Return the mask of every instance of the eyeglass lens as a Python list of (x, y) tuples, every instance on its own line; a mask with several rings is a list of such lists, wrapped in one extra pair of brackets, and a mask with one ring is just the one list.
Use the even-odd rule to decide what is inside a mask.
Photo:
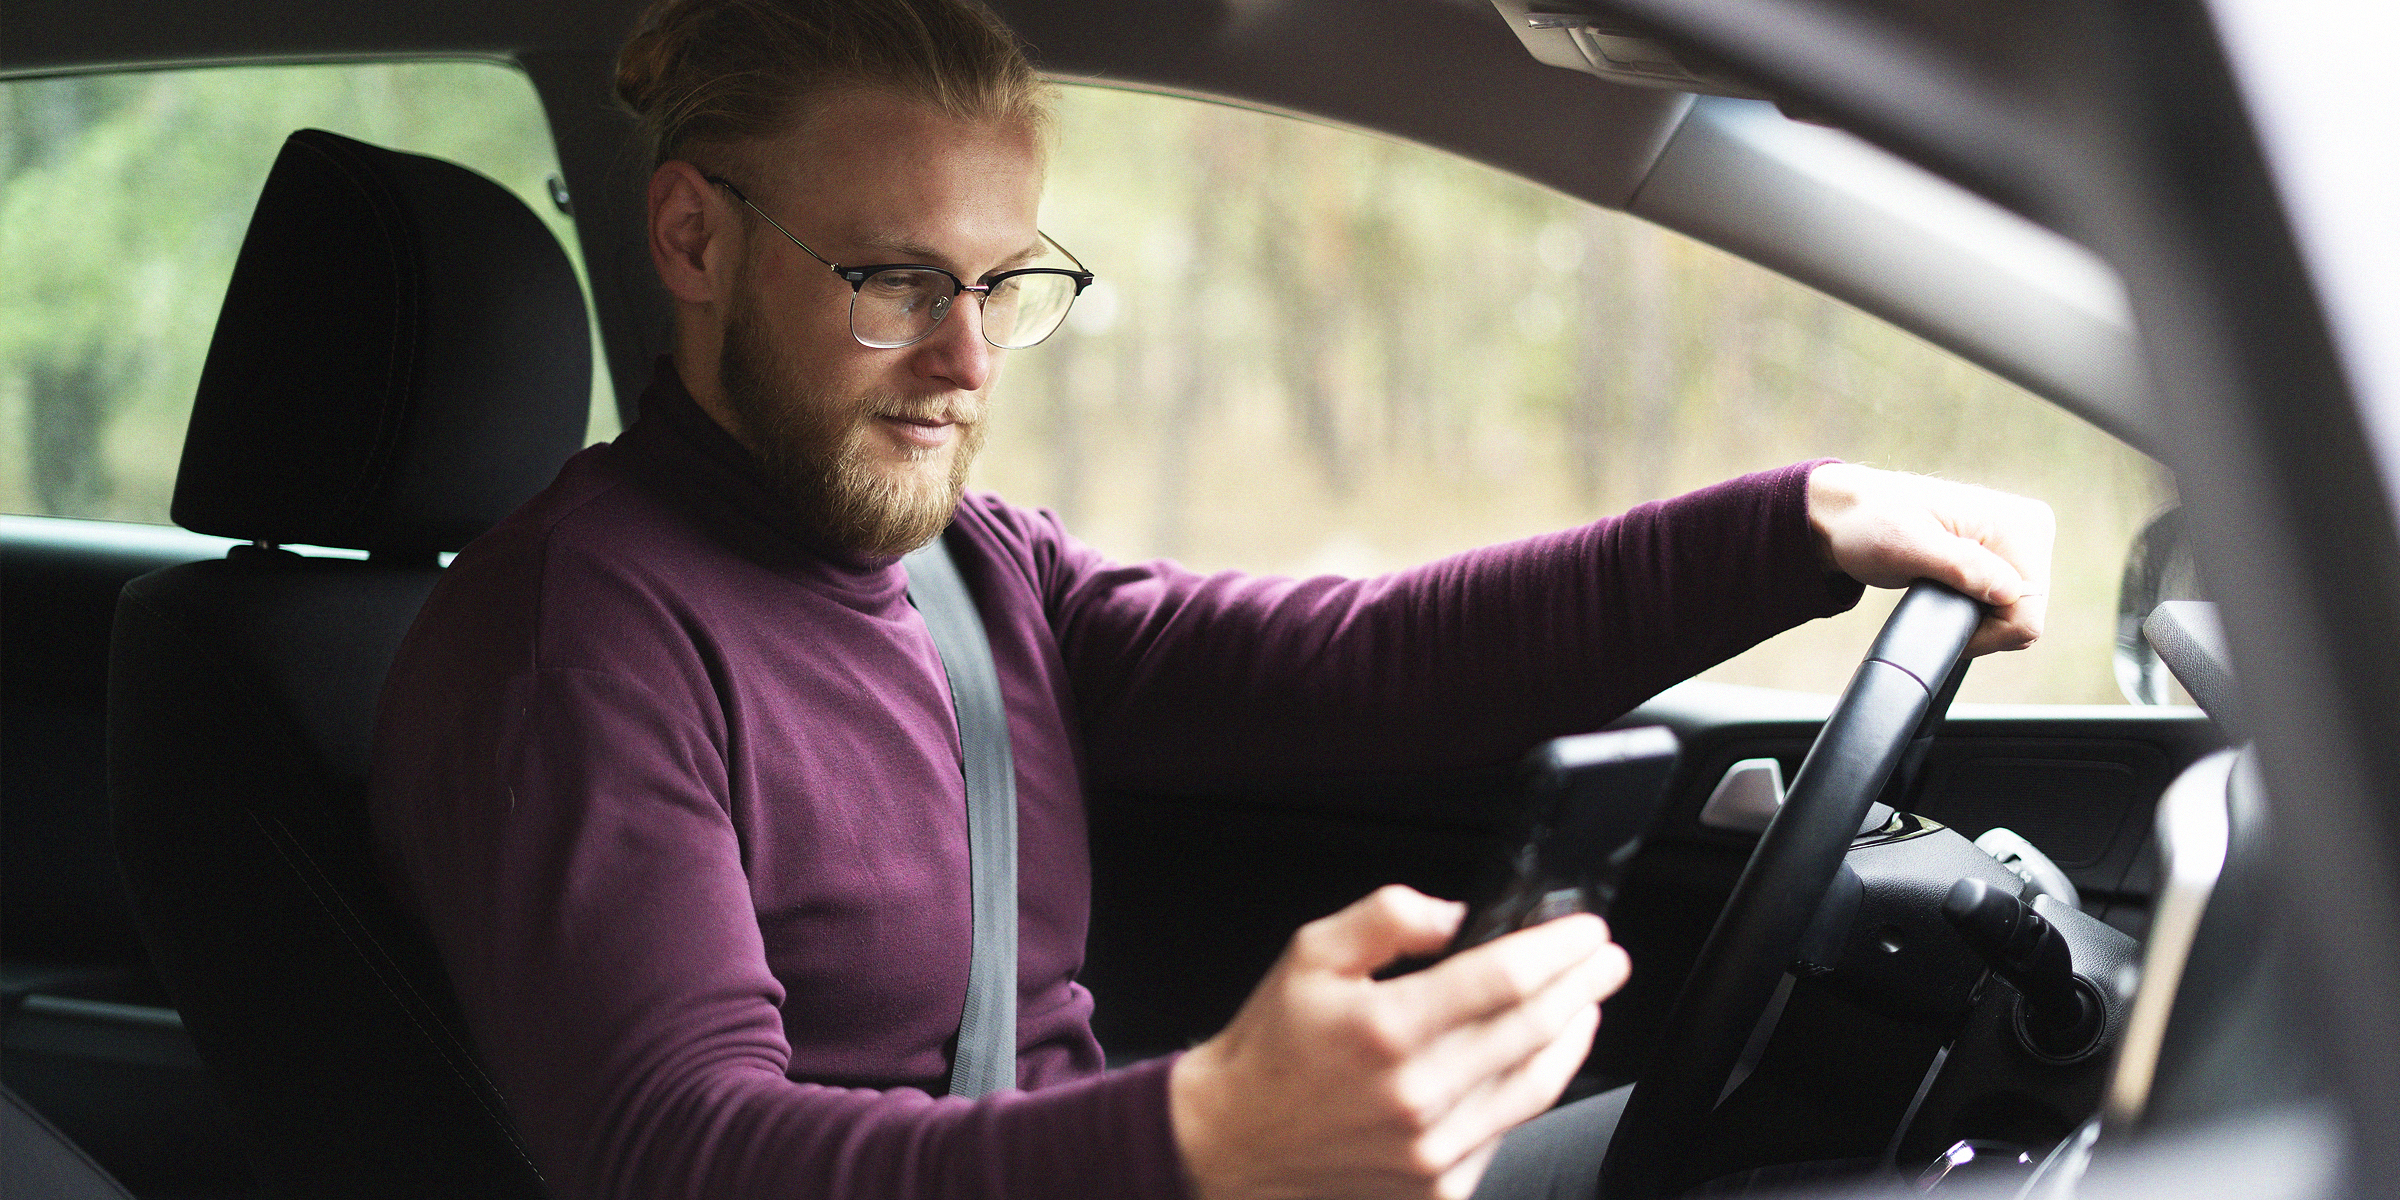
[[(957, 298), (953, 278), (936, 271), (898, 267), (873, 273), (856, 290), (852, 306), (852, 331), (857, 340), (872, 347), (889, 348), (910, 344), (928, 335), (945, 316)], [(1026, 348), (1043, 340), (1058, 327), (1076, 296), (1075, 278), (1064, 273), (1036, 272), (1008, 276), (995, 284), (983, 301), (983, 335), (997, 347)]]

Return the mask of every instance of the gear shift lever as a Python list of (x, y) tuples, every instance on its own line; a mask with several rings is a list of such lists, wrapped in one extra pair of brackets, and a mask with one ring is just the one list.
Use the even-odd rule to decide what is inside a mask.
[(2075, 975), (2071, 952), (2063, 936), (2030, 905), (1981, 879), (1959, 879), (1944, 901), (1944, 916), (1991, 969), (2018, 991), (2024, 1003), (2018, 1029), (2029, 1051), (2048, 1061), (2067, 1061), (2085, 1056), (2097, 1045), (2103, 1026), (2103, 1010), (2093, 986)]

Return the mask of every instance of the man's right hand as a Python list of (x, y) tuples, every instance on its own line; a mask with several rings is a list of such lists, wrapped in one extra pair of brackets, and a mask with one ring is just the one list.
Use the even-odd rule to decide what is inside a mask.
[(1463, 907), (1394, 885), (1301, 929), (1229, 1026), (1178, 1060), (1169, 1078), (1172, 1125), (1198, 1200), (1249, 1200), (1273, 1197), (1467, 1197), (1504, 1132), (1551, 1106), (1589, 1051), (1602, 999), (1624, 984), (1630, 963), (1596, 916), (1572, 915), (1495, 940), (1412, 974), (1378, 982), (1371, 975), (1397, 958), (1440, 952), (1463, 916)]

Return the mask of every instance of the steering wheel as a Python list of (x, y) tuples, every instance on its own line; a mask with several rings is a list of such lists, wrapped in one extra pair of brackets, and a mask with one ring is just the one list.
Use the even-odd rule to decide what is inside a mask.
[(1920, 734), (1938, 724), (1965, 668), (1964, 649), (1984, 611), (1979, 604), (1942, 585), (1919, 580), (1896, 606), (1814, 742), (1782, 806), (1760, 839), (1670, 1012), (1658, 1049), (1627, 1103), (1603, 1165), (1601, 1196), (1608, 1200), (1654, 1200), (1695, 1181), (1676, 1180), (1682, 1154), (1696, 1139), (1844, 859), (1864, 817)]

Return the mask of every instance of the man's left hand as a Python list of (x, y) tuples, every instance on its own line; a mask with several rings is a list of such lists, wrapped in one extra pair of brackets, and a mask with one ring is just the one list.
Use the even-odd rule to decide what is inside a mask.
[(2042, 634), (2056, 521), (2050, 507), (2043, 502), (1970, 485), (1842, 463), (1830, 463), (1814, 469), (1808, 480), (1807, 514), (1828, 566), (1873, 587), (1901, 588), (1922, 577), (1946, 584), (1992, 608), (1968, 644), (1971, 655), (2028, 647)]

